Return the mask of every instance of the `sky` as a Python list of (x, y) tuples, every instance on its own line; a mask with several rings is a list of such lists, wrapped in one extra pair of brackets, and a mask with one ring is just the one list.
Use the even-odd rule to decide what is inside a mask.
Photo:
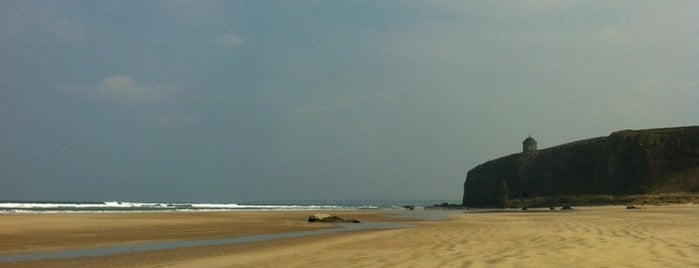
[(531, 134), (543, 148), (581, 139), (605, 136), (617, 130), (699, 125), (699, 8), (699, 1), (333, 1), (66, 1), (0, 0), (0, 200), (240, 202), (287, 200), (431, 199), (460, 201), (467, 170), (489, 160), (522, 151), (521, 141)]

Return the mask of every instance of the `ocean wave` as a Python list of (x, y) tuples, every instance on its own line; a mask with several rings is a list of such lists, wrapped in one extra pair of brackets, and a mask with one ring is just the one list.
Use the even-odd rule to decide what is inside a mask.
[(304, 204), (247, 204), (225, 203), (169, 203), (147, 202), (137, 202), (107, 201), (105, 202), (0, 202), (0, 214), (31, 213), (107, 213), (130, 212), (166, 212), (170, 211), (179, 212), (229, 211), (255, 210), (262, 211), (303, 210), (338, 210), (361, 209), (379, 209), (379, 206), (371, 205), (326, 205)]

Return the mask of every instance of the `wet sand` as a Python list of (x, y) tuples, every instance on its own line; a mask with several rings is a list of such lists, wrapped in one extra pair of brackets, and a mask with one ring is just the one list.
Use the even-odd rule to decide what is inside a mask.
[[(226, 245), (206, 246), (93, 257), (13, 263), (0, 263), (0, 267), (279, 267), (558, 267), (699, 267), (699, 206), (695, 205), (649, 207), (629, 211), (623, 207), (581, 207), (569, 212), (551, 212), (545, 211), (482, 213), (456, 213), (447, 221), (413, 221), (411, 228), (336, 233)], [(296, 211), (292, 212), (261, 212), (124, 214), (56, 215), (0, 215), (0, 254), (37, 252), (61, 249), (184, 239), (193, 240), (231, 237), (265, 233), (286, 232), (331, 227), (327, 225), (305, 223), (307, 216), (315, 212)], [(395, 221), (388, 211), (345, 211), (334, 213), (347, 218), (355, 218), (365, 221)]]

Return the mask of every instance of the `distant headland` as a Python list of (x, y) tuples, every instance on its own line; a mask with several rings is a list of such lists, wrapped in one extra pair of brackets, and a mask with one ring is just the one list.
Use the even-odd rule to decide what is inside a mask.
[(644, 202), (678, 203), (699, 201), (699, 126), (639, 130), (625, 130), (615, 132), (608, 136), (577, 141), (544, 149), (537, 149), (537, 141), (530, 136), (523, 141), (523, 151), (486, 162), (470, 170), (464, 184), (463, 207), (504, 207), (551, 206), (569, 203), (576, 205), (585, 205)]

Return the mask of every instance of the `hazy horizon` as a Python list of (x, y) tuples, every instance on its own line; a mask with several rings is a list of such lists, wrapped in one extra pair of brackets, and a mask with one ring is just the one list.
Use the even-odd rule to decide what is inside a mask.
[(699, 125), (699, 1), (196, 1), (20, 1), (0, 0), (0, 200), (142, 201), (229, 202), (279, 200), (460, 200), (467, 171), (482, 162), (521, 151), (521, 141), (531, 134), (541, 149), (581, 139), (605, 136), (617, 130)]

